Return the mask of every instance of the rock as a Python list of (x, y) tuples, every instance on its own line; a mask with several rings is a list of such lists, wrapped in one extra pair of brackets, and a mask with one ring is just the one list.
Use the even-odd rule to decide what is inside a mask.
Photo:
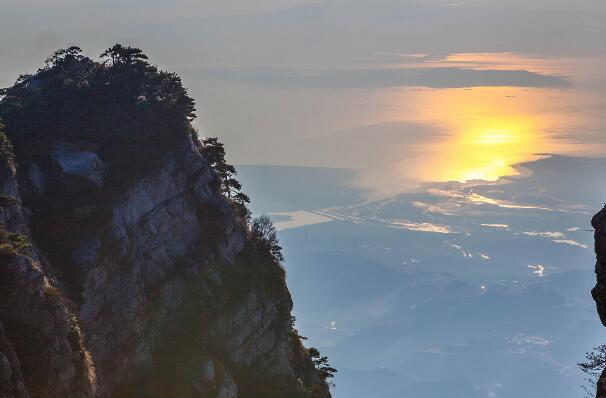
[(11, 365), (8, 359), (4, 353), (0, 352), (0, 386), (6, 385), (7, 384), (11, 382), (12, 376), (13, 374)]
[[(596, 280), (596, 284), (591, 293), (596, 305), (597, 311), (602, 324), (606, 327), (606, 206), (592, 218), (591, 223), (594, 229), (594, 233), (596, 260), (595, 268)], [(606, 369), (601, 375), (597, 383), (596, 398), (606, 398)]]
[(45, 189), (45, 182), (42, 173), (37, 165), (33, 162), (28, 169), (28, 174), (29, 180), (34, 191), (37, 195), (41, 195)]
[(62, 177), (67, 178), (81, 178), (99, 187), (102, 185), (104, 175), (106, 169), (106, 165), (95, 153), (83, 150), (79, 150), (76, 146), (71, 144), (61, 142), (54, 145), (50, 155), (59, 167)]
[(592, 295), (596, 303), (598, 313), (603, 324), (606, 326), (606, 206), (592, 218), (592, 225), (594, 229), (596, 260), (595, 270), (596, 276), (596, 284), (592, 291)]
[[(0, 359), (0, 380), (11, 378), (10, 389), (12, 394), (17, 397), (28, 398), (31, 391), (33, 396), (50, 398), (71, 397), (81, 393), (92, 398), (94, 385), (89, 377), (92, 365), (83, 359), (85, 355), (79, 355), (84, 348), (78, 345), (72, 346), (69, 341), (70, 330), (81, 338), (76, 319), (72, 318), (60, 291), (55, 285), (56, 276), (35, 247), (25, 256), (18, 256), (0, 268), (0, 351), (3, 355)], [(14, 205), (10, 212), (0, 212), (0, 228), (7, 228), (11, 232), (23, 234), (25, 240), (30, 236), (23, 208)], [(17, 192), (14, 172), (3, 175), (1, 183), (3, 194), (9, 192), (21, 201)], [(21, 360), (28, 361), (22, 365)]]
[(206, 360), (203, 364), (202, 376), (204, 381), (208, 383), (214, 383), (215, 381), (216, 374), (215, 367), (213, 362), (210, 358), (209, 360)]
[(226, 374), (223, 379), (220, 386), (217, 394), (217, 398), (237, 398), (238, 394), (238, 390), (237, 386), (233, 380), (230, 375)]
[(92, 238), (88, 239), (84, 239), (78, 243), (76, 247), (72, 253), (72, 260), (74, 263), (81, 264), (87, 267), (92, 267), (94, 264), (98, 256), (98, 252), (101, 247), (101, 242), (96, 238)]

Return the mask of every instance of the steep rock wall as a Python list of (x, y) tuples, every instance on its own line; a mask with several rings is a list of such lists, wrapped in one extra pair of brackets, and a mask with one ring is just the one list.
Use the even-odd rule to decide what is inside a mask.
[[(0, 379), (10, 374), (12, 396), (50, 397), (264, 397), (309, 396), (313, 387), (317, 397), (330, 395), (291, 325), (292, 302), (280, 265), (254, 255), (248, 248), (247, 231), (218, 190), (215, 177), (202, 156), (196, 139), (191, 137), (170, 148), (160, 162), (124, 186), (116, 187), (111, 176), (118, 172), (97, 153), (92, 142), (52, 142), (19, 162), (19, 198), (12, 169), (1, 177), (5, 195), (22, 199), (25, 207), (16, 204), (3, 213), (4, 225), (33, 237), (37, 247), (2, 266), (2, 295), (0, 319), (5, 325), (7, 339), (0, 334)], [(36, 335), (33, 341), (28, 334), (12, 341), (13, 336), (31, 325)], [(22, 214), (29, 213), (29, 223)]]
[(8, 236), (16, 237), (31, 242), (30, 232), (26, 224), (16, 185), (14, 163), (5, 159), (0, 164), (0, 189), (3, 203), (0, 210), (1, 230), (3, 240), (0, 261), (0, 397), (28, 397), (63, 396), (82, 397), (93, 396), (97, 385), (94, 371), (90, 364), (90, 355), (84, 346), (82, 334), (74, 314), (75, 308), (61, 295), (58, 282), (49, 265), (34, 248), (23, 249), (16, 254)]
[[(591, 293), (596, 304), (598, 314), (603, 325), (606, 326), (606, 207), (593, 217), (591, 223), (594, 229), (596, 261), (595, 269), (596, 277), (596, 284)], [(596, 398), (606, 398), (606, 370), (604, 370), (597, 384)]]

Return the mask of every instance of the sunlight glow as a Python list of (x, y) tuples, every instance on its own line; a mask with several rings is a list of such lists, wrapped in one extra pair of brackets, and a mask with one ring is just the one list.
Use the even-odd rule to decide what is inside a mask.
[[(548, 114), (542, 107), (546, 105), (545, 100), (537, 101), (537, 95), (525, 89), (507, 87), (497, 88), (475, 88), (471, 90), (451, 89), (427, 92), (423, 98), (424, 103), (422, 108), (433, 110), (431, 114), (422, 114), (420, 118), (437, 120), (447, 133), (437, 139), (427, 142), (422, 150), (427, 156), (420, 161), (424, 166), (422, 179), (429, 181), (452, 181), (467, 182), (476, 180), (495, 181), (502, 177), (518, 175), (520, 172), (516, 165), (524, 162), (536, 160), (544, 156), (539, 154), (558, 152), (566, 144), (565, 140), (554, 140), (549, 130), (554, 125), (566, 125), (568, 121), (564, 121), (556, 114)], [(545, 90), (536, 90), (542, 94), (538, 98), (545, 98)]]
[(481, 117), (466, 121), (464, 126), (459, 127), (459, 133), (447, 142), (448, 149), (457, 153), (456, 161), (450, 156), (446, 156), (447, 162), (440, 162), (444, 168), (440, 173), (439, 179), (465, 182), (473, 180), (479, 180), (494, 181), (503, 176), (519, 174), (513, 166), (517, 163), (531, 159), (535, 157), (533, 152), (541, 150), (541, 138), (534, 127), (530, 118), (512, 117)]
[[(531, 172), (524, 164), (536, 161), (552, 154), (575, 156), (602, 156), (606, 148), (596, 137), (602, 129), (604, 98), (598, 89), (585, 89), (595, 83), (586, 76), (597, 76), (595, 62), (532, 57), (509, 53), (481, 53), (477, 54), (455, 54), (443, 59), (419, 58), (419, 62), (401, 64), (402, 68), (413, 67), (458, 67), (477, 70), (523, 70), (563, 77), (572, 84), (567, 88), (527, 87), (467, 87), (455, 88), (401, 87), (381, 90), (379, 94), (381, 106), (365, 120), (355, 122), (367, 126), (375, 126), (385, 137), (383, 167), (378, 169), (381, 173), (369, 173), (360, 178), (360, 184), (384, 194), (419, 189), (424, 183), (456, 181), (473, 183), (478, 180), (494, 182), (504, 177), (517, 176)], [(356, 158), (356, 167), (364, 168), (372, 156)], [(414, 206), (423, 206), (430, 212), (438, 212), (439, 208), (418, 202)], [(400, 139), (394, 133), (401, 124)], [(378, 139), (368, 136), (371, 143)], [(509, 208), (511, 204), (497, 204)]]

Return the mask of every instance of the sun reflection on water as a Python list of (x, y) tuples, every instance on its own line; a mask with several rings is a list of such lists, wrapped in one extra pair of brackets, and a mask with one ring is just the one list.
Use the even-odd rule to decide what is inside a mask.
[(584, 59), (541, 58), (505, 53), (501, 54), (456, 54), (437, 61), (427, 60), (420, 54), (418, 63), (401, 65), (401, 67), (458, 67), (470, 69), (509, 70), (526, 70), (565, 78), (571, 85), (565, 88), (531, 87), (472, 87), (450, 88), (402, 87), (363, 91), (365, 100), (377, 106), (372, 111), (355, 120), (348, 116), (348, 126), (341, 131), (351, 133), (352, 140), (362, 137), (364, 145), (344, 147), (353, 167), (362, 169), (357, 183), (370, 191), (377, 197), (422, 189), (429, 183), (452, 181), (467, 182), (476, 180), (495, 181), (507, 176), (517, 176), (531, 171), (532, 167), (524, 168), (519, 165), (538, 160), (551, 154), (570, 156), (605, 156), (606, 144), (603, 139), (606, 100), (603, 94), (606, 82), (603, 78), (603, 61), (590, 58)]
[(518, 164), (539, 159), (547, 153), (571, 153), (580, 147), (564, 137), (557, 137), (554, 132), (573, 128), (578, 121), (569, 115), (559, 112), (559, 107), (570, 93), (555, 90), (515, 88), (511, 87), (484, 87), (471, 90), (460, 89), (430, 90), (416, 91), (416, 120), (423, 123), (433, 123), (444, 133), (415, 144), (413, 151), (418, 154), (415, 179), (423, 181), (454, 181), (467, 182), (473, 180), (495, 181), (502, 177), (519, 174)]
[(513, 166), (518, 163), (536, 158), (536, 151), (545, 150), (548, 146), (529, 119), (508, 117), (499, 118), (489, 117), (467, 121), (467, 125), (459, 127), (459, 131), (437, 148), (438, 155), (433, 159), (436, 161), (433, 172), (439, 173), (435, 177), (440, 180), (452, 180), (465, 182), (472, 180), (480, 180), (494, 181), (503, 176), (518, 174)]

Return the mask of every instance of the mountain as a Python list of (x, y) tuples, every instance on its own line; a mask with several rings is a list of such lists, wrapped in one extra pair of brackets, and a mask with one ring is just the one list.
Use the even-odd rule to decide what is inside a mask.
[(0, 397), (286, 397), (330, 397), (325, 367), (317, 350), (307, 350), (302, 344), (291, 315), (293, 303), (285, 281), (285, 272), (265, 241), (251, 231), (245, 210), (226, 195), (219, 172), (211, 164), (189, 121), (194, 117), (194, 105), (176, 75), (152, 67), (139, 49), (116, 46), (104, 53), (104, 63), (84, 57), (76, 46), (56, 53), (34, 74), (21, 76), (13, 87), (1, 91), (0, 114), (6, 126), (0, 145)]

